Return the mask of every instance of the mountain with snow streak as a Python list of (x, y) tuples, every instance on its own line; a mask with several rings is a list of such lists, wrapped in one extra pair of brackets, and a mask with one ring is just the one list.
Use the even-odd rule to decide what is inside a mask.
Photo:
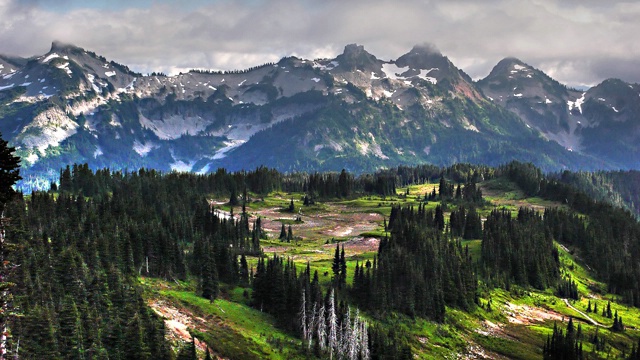
[(498, 63), (487, 77), (477, 83), (489, 100), (517, 114), (529, 127), (538, 131), (547, 139), (556, 142), (570, 151), (590, 155), (605, 161), (614, 168), (629, 168), (636, 169), (640, 167), (638, 142), (640, 133), (640, 84), (629, 84), (617, 79), (609, 79), (594, 87), (583, 91), (569, 88), (552, 79), (541, 71), (515, 58), (506, 58)]
[[(27, 59), (0, 55), (0, 130), (22, 157), (24, 172), (33, 184), (43, 179), (55, 179), (59, 168), (68, 164), (87, 162), (93, 168), (129, 169), (147, 167), (167, 171), (209, 172), (223, 166), (234, 170), (268, 166), (284, 171), (347, 170), (358, 172), (407, 164), (430, 163), (444, 165), (459, 162), (498, 164), (515, 159), (533, 162), (547, 170), (592, 168), (637, 167), (630, 156), (636, 149), (626, 146), (633, 133), (622, 130), (635, 121), (631, 114), (639, 100), (633, 97), (638, 87), (604, 83), (584, 93), (564, 87), (541, 72), (515, 59), (502, 60), (487, 78), (477, 83), (431, 45), (418, 45), (396, 60), (381, 60), (357, 44), (346, 45), (343, 53), (332, 59), (309, 60), (293, 57), (243, 70), (221, 72), (196, 70), (172, 76), (161, 74), (142, 75), (90, 51), (72, 45), (54, 42), (48, 53)], [(602, 151), (608, 143), (594, 141), (590, 131), (603, 126), (611, 127), (612, 134), (623, 134), (615, 156)]]

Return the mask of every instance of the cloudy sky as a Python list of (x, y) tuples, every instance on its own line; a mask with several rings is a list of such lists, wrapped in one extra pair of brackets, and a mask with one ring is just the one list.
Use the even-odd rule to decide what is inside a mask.
[(314, 58), (336, 57), (347, 43), (360, 43), (370, 52), (384, 60), (394, 59), (407, 52), (416, 44), (431, 43), (475, 79), (484, 77), (499, 60), (508, 56), (517, 57), (569, 86), (593, 85), (609, 77), (617, 77), (629, 82), (640, 82), (640, 2), (609, 0), (420, 0), (394, 1), (368, 0), (46, 0), (0, 0), (0, 53), (27, 57), (47, 53), (53, 40), (74, 44), (126, 65), (142, 73), (157, 71), (172, 73), (191, 68), (239, 69), (275, 61), (286, 55)]

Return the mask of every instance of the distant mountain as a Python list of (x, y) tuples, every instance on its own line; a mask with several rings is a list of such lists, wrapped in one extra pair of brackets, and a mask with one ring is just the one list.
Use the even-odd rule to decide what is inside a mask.
[[(620, 87), (605, 83), (591, 90), (609, 94), (615, 86), (618, 96), (601, 95), (606, 101), (566, 88), (542, 73), (513, 58), (501, 61), (487, 78), (476, 84), (444, 55), (428, 45), (418, 46), (396, 60), (384, 61), (367, 52), (362, 45), (349, 44), (337, 58), (310, 60), (288, 57), (275, 64), (265, 64), (244, 70), (220, 72), (196, 70), (174, 76), (137, 74), (125, 66), (75, 46), (54, 42), (48, 54), (28, 59), (0, 57), (0, 132), (17, 148), (30, 183), (45, 178), (55, 178), (60, 167), (73, 162), (88, 162), (92, 168), (109, 167), (113, 169), (147, 167), (163, 170), (206, 172), (223, 166), (235, 170), (265, 165), (283, 170), (347, 170), (359, 172), (406, 164), (431, 163), (441, 165), (463, 162), (498, 164), (514, 159), (533, 162), (547, 170), (634, 167), (636, 159), (626, 156), (635, 147), (626, 141), (636, 138), (624, 130), (633, 122), (632, 110), (639, 102)], [(618, 147), (609, 149), (588, 131), (596, 124), (622, 134)]]
[(640, 84), (629, 84), (617, 79), (609, 79), (586, 91), (570, 89), (554, 80), (542, 72), (514, 58), (508, 58), (499, 62), (485, 79), (480, 80), (478, 84), (486, 96), (495, 103), (515, 113), (531, 127), (539, 131), (545, 138), (555, 141), (569, 150), (589, 155), (602, 160), (614, 168), (640, 168), (640, 148), (638, 144), (640, 132)]

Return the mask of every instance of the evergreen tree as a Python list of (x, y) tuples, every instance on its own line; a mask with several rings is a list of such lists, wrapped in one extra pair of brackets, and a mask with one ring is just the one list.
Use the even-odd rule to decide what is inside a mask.
[(198, 360), (196, 349), (195, 341), (195, 337), (192, 337), (192, 341), (188, 344), (187, 345), (182, 347), (178, 353), (176, 360)]
[(59, 327), (58, 336), (61, 354), (64, 359), (85, 359), (83, 346), (84, 338), (83, 329), (79, 312), (75, 302), (71, 295), (66, 295), (63, 301), (59, 316)]
[(340, 267), (339, 280), (338, 287), (341, 288), (346, 288), (347, 269), (347, 265), (345, 255), (344, 245), (343, 244), (340, 256)]
[(210, 254), (210, 250), (207, 248), (205, 248), (204, 253), (204, 257), (202, 261), (201, 279), (202, 297), (214, 301), (218, 294), (218, 277), (217, 268), (215, 262), (215, 258)]
[(340, 275), (341, 265), (340, 251), (339, 244), (337, 244), (336, 247), (332, 264), (332, 269), (334, 285), (336, 287), (338, 287), (340, 283), (341, 279)]
[(0, 284), (0, 358), (4, 358), (7, 354), (7, 335), (9, 331), (8, 321), (13, 312), (11, 305), (12, 301), (12, 290), (13, 284), (7, 280), (15, 268), (9, 259), (9, 255), (13, 247), (5, 237), (7, 224), (5, 217), (5, 208), (8, 201), (14, 196), (15, 192), (12, 187), (21, 178), (19, 174), (20, 158), (14, 155), (15, 148), (8, 146), (8, 142), (3, 139), (0, 132), (0, 278), (2, 281)]

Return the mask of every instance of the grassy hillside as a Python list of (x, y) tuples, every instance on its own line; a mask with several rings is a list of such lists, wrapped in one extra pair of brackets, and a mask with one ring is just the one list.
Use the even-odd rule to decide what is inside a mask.
[[(444, 323), (437, 323), (393, 313), (380, 317), (363, 314), (369, 320), (403, 335), (417, 358), (452, 358), (541, 359), (543, 343), (553, 332), (554, 326), (565, 329), (570, 317), (580, 329), (584, 352), (588, 358), (621, 358), (628, 355), (640, 336), (640, 309), (621, 304), (617, 296), (607, 293), (607, 286), (595, 279), (590, 269), (570, 248), (556, 242), (562, 275), (576, 282), (580, 300), (567, 300), (557, 297), (554, 289), (537, 290), (511, 285), (508, 290), (490, 287), (480, 278), (478, 306), (469, 313), (448, 307)], [(336, 245), (344, 246), (348, 269), (347, 284), (352, 282), (355, 265), (374, 259), (381, 236), (387, 235), (384, 228), (393, 204), (416, 205), (434, 190), (438, 191), (438, 184), (422, 184), (398, 189), (397, 195), (388, 197), (370, 196), (344, 201), (331, 201), (303, 207), (301, 193), (272, 193), (251, 203), (248, 207), (252, 221), (260, 217), (268, 238), (260, 242), (266, 256), (275, 253), (294, 260), (300, 270), (308, 266), (320, 274), (320, 283), (327, 288), (331, 281), (331, 267)], [(232, 359), (286, 359), (314, 357), (296, 336), (278, 329), (274, 318), (250, 306), (250, 289), (223, 286), (220, 298), (212, 302), (196, 295), (194, 283), (165, 281), (140, 277), (139, 282), (145, 287), (145, 300), (164, 319), (176, 349), (190, 340), (189, 333), (200, 339), (199, 347), (202, 357), (206, 347), (219, 356)], [(493, 208), (504, 208), (516, 215), (519, 207), (529, 207), (541, 212), (548, 207), (566, 207), (565, 204), (528, 196), (513, 183), (502, 177), (479, 184), (486, 202), (478, 209), (483, 221)], [(625, 332), (612, 332), (613, 319), (602, 315), (602, 309), (608, 305), (624, 319)], [(481, 256), (481, 238), (462, 242), (476, 262)], [(283, 224), (292, 228), (294, 239), (290, 242), (279, 241), (278, 237)], [(217, 201), (220, 212), (231, 210), (224, 199), (212, 199)], [(597, 349), (592, 340), (596, 335), (605, 342)], [(292, 198), (296, 207), (293, 213), (286, 210)], [(598, 313), (586, 312), (589, 304), (598, 308)], [(254, 267), (258, 260), (248, 257), (249, 266)], [(435, 208), (438, 202), (429, 202), (426, 208)], [(454, 207), (449, 205), (445, 218)], [(232, 210), (237, 214), (242, 210), (238, 207)]]

